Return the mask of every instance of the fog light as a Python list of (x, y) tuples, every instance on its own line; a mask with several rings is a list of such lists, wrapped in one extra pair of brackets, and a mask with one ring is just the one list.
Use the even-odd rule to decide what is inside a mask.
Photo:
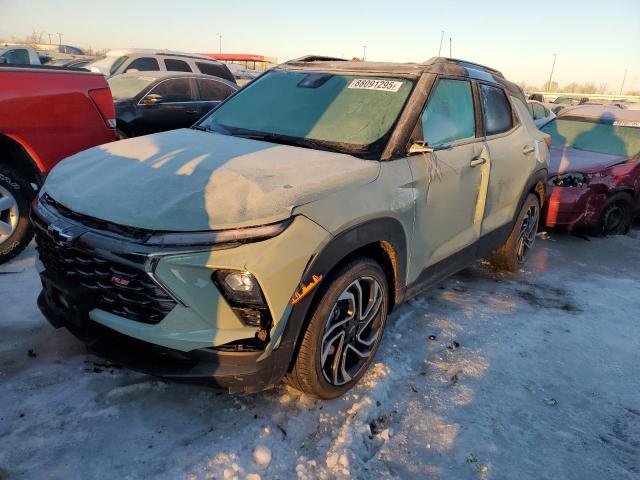
[(213, 278), (214, 281), (220, 289), (223, 295), (232, 306), (265, 306), (264, 299), (260, 288), (257, 281), (253, 275), (248, 272), (229, 270), (219, 270), (214, 273)]
[(251, 274), (243, 272), (233, 272), (226, 275), (224, 280), (227, 285), (233, 290), (237, 292), (245, 292), (253, 290), (255, 286), (254, 280)]

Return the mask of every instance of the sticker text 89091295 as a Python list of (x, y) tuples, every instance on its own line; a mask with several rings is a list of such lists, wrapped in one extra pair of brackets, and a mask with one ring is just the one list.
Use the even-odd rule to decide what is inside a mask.
[(384, 80), (376, 79), (355, 79), (349, 84), (348, 89), (360, 89), (373, 90), (393, 92), (398, 92), (403, 83), (399, 81)]

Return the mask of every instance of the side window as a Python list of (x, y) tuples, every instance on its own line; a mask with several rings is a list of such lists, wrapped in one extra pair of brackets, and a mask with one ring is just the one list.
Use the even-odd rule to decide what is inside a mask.
[(541, 119), (546, 117), (547, 116), (545, 110), (545, 108), (538, 104), (534, 104), (533, 109), (534, 107), (534, 119)]
[(173, 102), (187, 102), (195, 100), (193, 84), (189, 78), (177, 78), (163, 81), (150, 91), (149, 93), (157, 94), (162, 96), (162, 103)]
[(232, 88), (221, 82), (215, 80), (197, 79), (197, 82), (200, 94), (200, 99), (206, 101), (221, 101), (225, 99), (235, 91)]
[(470, 83), (465, 80), (440, 79), (430, 96), (422, 117), (423, 136), (428, 145), (434, 146), (475, 137), (475, 121), (472, 91)]
[(125, 72), (134, 69), (140, 71), (158, 71), (160, 70), (158, 62), (155, 58), (147, 57), (141, 57), (132, 61), (126, 68)]
[(481, 83), (480, 90), (484, 115), (485, 130), (487, 136), (501, 133), (510, 130), (513, 126), (512, 110), (508, 100), (502, 89), (482, 84)]
[(29, 54), (27, 50), (23, 49), (13, 49), (6, 52), (3, 56), (6, 60), (6, 63), (11, 64), (30, 64), (29, 58)]
[(533, 104), (529, 102), (527, 102), (527, 108), (531, 116), (531, 117), (535, 119), (535, 115), (534, 111)]
[(201, 73), (214, 76), (225, 79), (234, 82), (236, 82), (227, 67), (221, 64), (210, 63), (200, 62), (196, 62), (196, 64)]
[(166, 70), (169, 71), (192, 72), (190, 67), (187, 62), (181, 60), (173, 59), (164, 59), (164, 62)]

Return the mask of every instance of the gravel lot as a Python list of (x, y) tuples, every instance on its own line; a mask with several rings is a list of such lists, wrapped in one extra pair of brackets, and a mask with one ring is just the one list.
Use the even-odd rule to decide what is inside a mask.
[(231, 396), (205, 387), (168, 383), (112, 365), (85, 353), (83, 346), (64, 330), (53, 330), (34, 305), (39, 288), (32, 247), (13, 262), (0, 269), (0, 478), (58, 479), (169, 478), (350, 478), (555, 479), (640, 479), (640, 228), (627, 237), (588, 240), (553, 231), (547, 240), (540, 239), (526, 271), (511, 277), (500, 276), (480, 265), (457, 275), (394, 312), (374, 367), (361, 384), (346, 397), (329, 403), (312, 400), (284, 387), (262, 393)]

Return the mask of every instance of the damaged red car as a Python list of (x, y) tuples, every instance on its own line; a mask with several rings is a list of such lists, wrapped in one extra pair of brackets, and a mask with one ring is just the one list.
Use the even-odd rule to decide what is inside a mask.
[(559, 113), (557, 117), (542, 127), (542, 131), (550, 135), (552, 140), (547, 196), (543, 213), (547, 226), (574, 229), (580, 227), (595, 229), (599, 234), (608, 235), (627, 234), (640, 209), (640, 112), (603, 106), (586, 105), (568, 108)]

